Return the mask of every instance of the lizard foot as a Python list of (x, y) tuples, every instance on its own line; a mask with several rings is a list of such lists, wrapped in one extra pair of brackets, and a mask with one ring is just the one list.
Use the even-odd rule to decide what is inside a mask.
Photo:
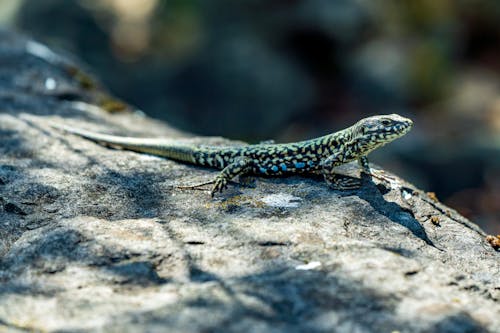
[(325, 175), (325, 180), (329, 186), (331, 188), (335, 190), (353, 190), (358, 189), (360, 188), (362, 184), (362, 180), (360, 179), (347, 176), (331, 175)]
[(220, 192), (221, 194), (223, 190), (227, 188), (227, 185), (228, 181), (225, 177), (221, 176), (218, 176), (215, 181), (215, 183), (211, 191), (211, 196), (214, 197), (215, 193)]
[(194, 185), (178, 186), (175, 187), (182, 190), (199, 190), (203, 191), (207, 190), (202, 188), (202, 187), (208, 185), (213, 184), (216, 182), (214, 181), (211, 181), (207, 182)]

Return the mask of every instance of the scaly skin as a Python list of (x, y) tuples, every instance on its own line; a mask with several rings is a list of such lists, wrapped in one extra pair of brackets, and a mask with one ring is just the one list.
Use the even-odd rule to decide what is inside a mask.
[(340, 131), (321, 137), (309, 140), (284, 144), (259, 144), (234, 147), (196, 146), (183, 145), (170, 141), (158, 139), (148, 139), (121, 137), (102, 134), (56, 125), (56, 127), (96, 142), (142, 153), (147, 153), (193, 164), (222, 170), (215, 180), (214, 186), (211, 192), (212, 196), (227, 187), (228, 181), (239, 175), (281, 176), (321, 171), (329, 184), (340, 189), (347, 189), (359, 186), (351, 181), (343, 181), (336, 177), (333, 169), (342, 164), (357, 160), (364, 173), (370, 174), (367, 156), (370, 152), (406, 134), (411, 128), (413, 124), (411, 120), (395, 114), (374, 116), (362, 119), (352, 126)]

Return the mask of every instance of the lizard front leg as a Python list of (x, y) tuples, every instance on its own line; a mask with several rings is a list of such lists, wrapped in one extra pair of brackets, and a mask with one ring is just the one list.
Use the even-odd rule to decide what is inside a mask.
[(211, 193), (212, 198), (217, 192), (222, 192), (227, 186), (228, 181), (239, 175), (243, 175), (249, 172), (253, 163), (253, 159), (242, 157), (237, 159), (224, 168), (215, 179), (215, 183)]
[(361, 180), (356, 178), (345, 176), (339, 177), (339, 175), (335, 173), (335, 167), (339, 166), (345, 163), (344, 157), (342, 153), (336, 153), (331, 155), (326, 159), (321, 162), (322, 172), (325, 180), (330, 187), (337, 190), (350, 190), (359, 188), (361, 185)]
[(367, 175), (371, 175), (370, 166), (369, 167), (369, 162), (366, 156), (362, 156), (357, 159), (358, 163), (361, 168), (361, 172), (366, 174)]
[(390, 184), (392, 180), (391, 177), (386, 176), (382, 175), (379, 175), (372, 173), (371, 169), (370, 169), (368, 160), (366, 156), (361, 156), (363, 157), (358, 158), (358, 163), (361, 168), (361, 176), (366, 175), (364, 176), (369, 177), (370, 180), (373, 180), (373, 178), (376, 178), (383, 182), (385, 182), (390, 188)]

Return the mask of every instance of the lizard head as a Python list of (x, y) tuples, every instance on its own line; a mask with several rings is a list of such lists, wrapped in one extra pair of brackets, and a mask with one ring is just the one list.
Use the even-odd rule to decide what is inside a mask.
[(355, 129), (355, 134), (354, 138), (359, 144), (361, 149), (367, 153), (392, 141), (406, 134), (412, 127), (413, 123), (410, 119), (394, 114), (388, 115), (380, 115), (364, 118), (354, 125)]

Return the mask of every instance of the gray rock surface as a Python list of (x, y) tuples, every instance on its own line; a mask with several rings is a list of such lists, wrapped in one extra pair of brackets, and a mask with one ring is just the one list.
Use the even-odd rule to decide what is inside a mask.
[[(119, 332), (265, 332), (500, 332), (500, 255), (485, 240), (485, 234), (472, 223), (393, 174), (390, 181), (365, 181), (361, 190), (348, 192), (330, 190), (321, 179), (297, 177), (282, 179), (256, 179), (256, 187), (237, 185), (213, 200), (206, 191), (182, 190), (177, 187), (211, 180), (217, 172), (146, 155), (110, 149), (51, 128), (49, 122), (60, 122), (97, 131), (135, 136), (179, 137), (187, 135), (146, 117), (115, 101), (76, 65), (49, 50), (22, 37), (1, 32), (0, 45), (0, 331)], [(221, 143), (221, 138), (194, 139)], [(105, 112), (118, 106), (125, 108), (119, 112)], [(355, 166), (346, 166), (346, 173), (355, 171)]]

